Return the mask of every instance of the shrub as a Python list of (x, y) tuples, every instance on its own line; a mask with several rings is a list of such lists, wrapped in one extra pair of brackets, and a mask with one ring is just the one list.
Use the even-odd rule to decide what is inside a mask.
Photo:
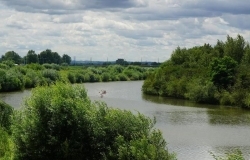
[(107, 82), (110, 81), (110, 75), (106, 72), (104, 73), (103, 73), (101, 77), (103, 82)]
[(76, 78), (76, 83), (83, 83), (85, 81), (84, 74), (80, 73), (81, 72), (77, 72), (75, 76)]
[(67, 76), (68, 79), (70, 83), (75, 83), (76, 79), (75, 81), (75, 75), (73, 73), (69, 72)]
[(0, 69), (9, 69), (9, 66), (5, 64), (1, 63), (0, 64)]
[(8, 132), (10, 131), (11, 121), (11, 116), (13, 112), (13, 108), (9, 105), (2, 101), (0, 101), (0, 128), (2, 128), (8, 131)]
[(42, 71), (42, 76), (45, 78), (47, 78), (48, 82), (54, 82), (59, 79), (59, 75), (58, 71), (51, 69), (46, 69)]
[(10, 67), (11, 67), (15, 66), (15, 62), (12, 60), (4, 60), (6, 61), (2, 61), (2, 63)]
[(53, 69), (51, 64), (47, 63), (44, 63), (42, 66), (47, 69)]
[(188, 84), (187, 90), (187, 94), (186, 92), (185, 97), (196, 102), (201, 103), (218, 103), (218, 101), (215, 97), (216, 91), (217, 93), (217, 88), (214, 86), (212, 82), (203, 82), (203, 80), (201, 79), (196, 79), (192, 81)]
[[(24, 78), (25, 82), (25, 87), (28, 88), (32, 88), (38, 85), (40, 85), (39, 81), (42, 80), (40, 79), (43, 77), (40, 77), (40, 76), (37, 71), (36, 73), (34, 70), (28, 69), (27, 73)], [(40, 80), (38, 81), (39, 78)]]
[(119, 76), (118, 77), (120, 81), (128, 81), (129, 79), (125, 74), (121, 73), (117, 75)]
[[(84, 88), (78, 85), (74, 85), (59, 83), (54, 84), (56, 85), (35, 88), (32, 92), (31, 97), (26, 100), (24, 108), (16, 113), (14, 117), (13, 130), (13, 139), (16, 145), (15, 156), (16, 159), (74, 159), (78, 160), (83, 159), (146, 159), (150, 158), (155, 160), (162, 159), (174, 159), (174, 155), (170, 154), (166, 148), (166, 143), (162, 136), (161, 132), (153, 130), (154, 121), (140, 114), (135, 115), (131, 112), (107, 107), (106, 104), (99, 102), (93, 103), (90, 101)], [(129, 153), (125, 153), (125, 149), (129, 149)]]
[(10, 137), (7, 132), (0, 127), (0, 159), (3, 160), (8, 160), (13, 159), (13, 144)]
[(25, 89), (24, 88), (25, 85), (23, 76), (19, 71), (12, 69), (10, 70), (7, 71), (9, 72), (6, 72), (5, 76), (2, 81), (1, 87), (1, 91), (13, 91)]

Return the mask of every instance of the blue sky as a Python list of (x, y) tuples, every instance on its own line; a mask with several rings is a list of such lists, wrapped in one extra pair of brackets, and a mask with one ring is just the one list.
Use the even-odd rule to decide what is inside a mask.
[(178, 46), (188, 48), (206, 43), (215, 44), (218, 39), (224, 41), (227, 35), (234, 37), (238, 34), (242, 35), (247, 41), (250, 41), (250, 0), (244, 0), (236, 1), (234, 0), (35, 0), (0, 0), (0, 56), (8, 51), (13, 50), (21, 56), (25, 56), (30, 49), (35, 50), (37, 54), (46, 49), (50, 49), (57, 52), (61, 55), (66, 53), (77, 60), (108, 60), (115, 60), (119, 58), (123, 58), (129, 61), (159, 61), (165, 61), (170, 57), (173, 50)]

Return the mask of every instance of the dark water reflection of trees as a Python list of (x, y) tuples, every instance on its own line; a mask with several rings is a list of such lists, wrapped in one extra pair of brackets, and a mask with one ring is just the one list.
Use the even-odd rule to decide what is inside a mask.
[[(179, 99), (170, 98), (166, 97), (161, 97), (146, 95), (143, 94), (142, 97), (144, 100), (160, 104), (167, 104), (176, 106), (176, 107), (180, 106), (191, 107), (200, 108), (204, 108), (207, 110), (187, 111), (174, 111), (174, 114), (168, 114), (169, 117), (164, 117), (167, 118), (171, 123), (180, 124), (189, 124), (195, 122), (203, 122), (207, 120), (209, 124), (214, 125), (245, 125), (249, 126), (250, 124), (250, 110), (226, 106), (212, 105), (202, 104), (198, 104), (191, 101)], [(207, 117), (206, 119), (204, 116), (204, 112), (206, 113)], [(155, 113), (159, 115), (163, 113)]]

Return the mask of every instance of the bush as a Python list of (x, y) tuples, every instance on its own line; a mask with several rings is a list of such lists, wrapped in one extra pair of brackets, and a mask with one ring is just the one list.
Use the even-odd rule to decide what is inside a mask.
[(13, 159), (13, 144), (10, 137), (7, 132), (0, 127), (0, 159), (3, 160), (8, 160)]
[(0, 101), (0, 128), (2, 128), (9, 132), (10, 131), (11, 121), (11, 116), (13, 112), (13, 108), (9, 105), (2, 101)]
[(85, 81), (84, 74), (83, 74), (79, 72), (78, 71), (75, 75), (76, 81), (76, 83), (83, 83)]
[(186, 92), (185, 97), (193, 101), (200, 103), (218, 103), (218, 101), (215, 97), (216, 91), (217, 93), (217, 88), (214, 86), (212, 82), (202, 82), (205, 80), (200, 79), (196, 79), (192, 81), (191, 81), (188, 86), (187, 90), (187, 94)]
[(0, 64), (0, 69), (9, 69), (10, 67), (8, 65), (1, 63)]
[(48, 82), (54, 82), (59, 79), (59, 75), (58, 71), (51, 69), (46, 69), (42, 71), (42, 76), (48, 80)]
[(13, 69), (9, 70), (8, 69), (8, 73), (7, 71), (4, 78), (2, 78), (1, 91), (13, 91), (20, 90), (24, 89), (25, 84), (24, 79), (22, 74), (16, 70)]
[[(16, 145), (15, 156), (16, 159), (71, 159), (144, 159), (174, 159), (174, 155), (169, 153), (166, 149), (166, 143), (162, 136), (161, 132), (153, 130), (154, 121), (140, 114), (135, 115), (128, 111), (124, 111), (117, 109), (109, 108), (103, 103), (98, 102), (94, 103), (90, 101), (84, 88), (78, 85), (74, 85), (59, 83), (54, 84), (56, 85), (35, 88), (32, 92), (31, 97), (26, 100), (24, 108), (16, 113), (13, 125), (13, 139)], [(127, 148), (129, 152), (124, 152)]]
[(110, 81), (110, 75), (106, 72), (104, 73), (103, 73), (101, 77), (103, 82), (107, 82)]
[(76, 79), (75, 81), (75, 75), (73, 73), (69, 72), (67, 76), (68, 79), (70, 83), (75, 83)]
[(119, 76), (118, 77), (120, 81), (128, 81), (129, 79), (125, 74), (121, 73), (117, 75)]
[(25, 88), (32, 88), (38, 85), (40, 85), (39, 81), (41, 80), (37, 81), (37, 80), (43, 78), (38, 76), (40, 76), (37, 71), (36, 73), (34, 70), (28, 69), (27, 73), (24, 78), (25, 82)]

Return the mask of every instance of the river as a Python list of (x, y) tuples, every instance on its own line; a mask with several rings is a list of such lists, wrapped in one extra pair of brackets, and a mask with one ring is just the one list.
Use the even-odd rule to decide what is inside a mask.
[[(245, 159), (250, 159), (250, 111), (236, 108), (214, 105), (208, 105), (196, 104), (189, 101), (167, 98), (162, 98), (153, 96), (143, 95), (141, 91), (141, 87), (144, 81), (133, 81), (131, 82), (119, 82), (97, 83), (84, 83), (85, 87), (88, 91), (89, 97), (93, 100), (100, 100), (106, 102), (109, 106), (122, 109), (130, 110), (136, 113), (138, 111), (150, 117), (156, 117), (157, 122), (155, 127), (160, 129), (162, 132), (164, 137), (168, 143), (169, 150), (177, 153), (177, 158), (180, 160), (209, 160), (213, 159), (209, 152), (212, 152), (216, 155), (220, 155), (226, 152), (229, 152), (235, 149), (239, 149), (243, 152)], [(30, 95), (30, 90), (26, 90), (22, 92), (0, 93), (0, 99), (19, 109), (23, 98)], [(102, 98), (100, 95), (100, 90), (106, 90), (107, 92)]]

